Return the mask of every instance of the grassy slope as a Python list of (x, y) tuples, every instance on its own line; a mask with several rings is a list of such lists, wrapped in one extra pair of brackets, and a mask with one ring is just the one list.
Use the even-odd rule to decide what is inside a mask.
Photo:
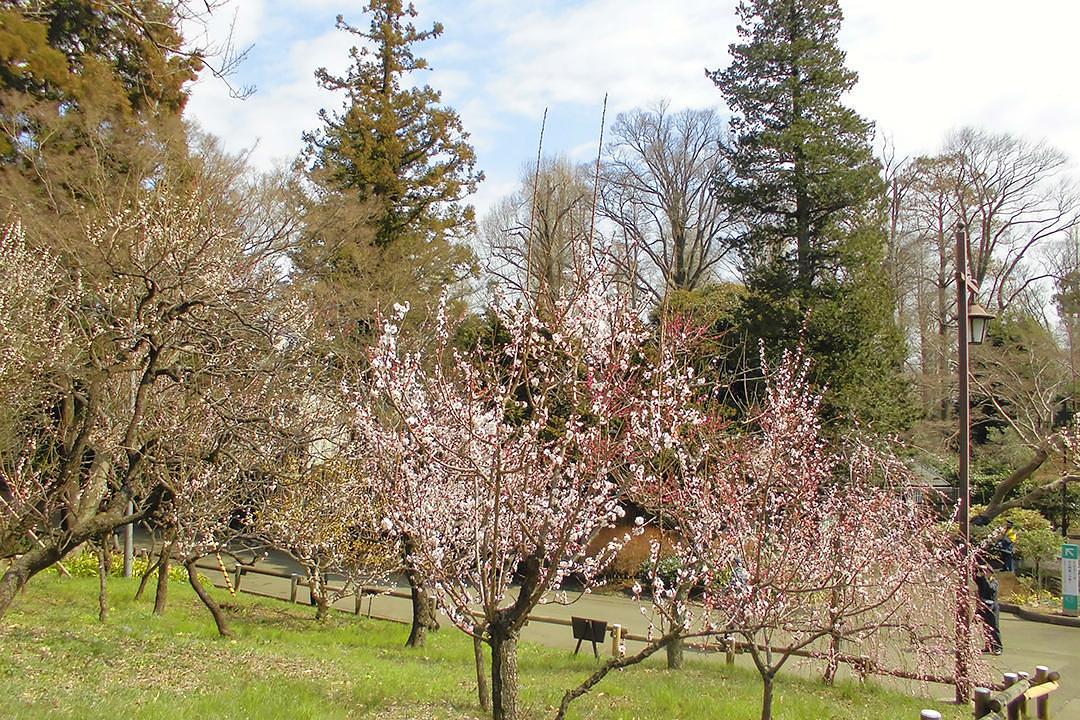
[[(406, 626), (337, 614), (321, 627), (312, 622), (310, 608), (248, 597), (228, 599), (237, 640), (216, 638), (211, 619), (186, 585), (173, 584), (169, 611), (163, 619), (152, 616), (152, 599), (134, 604), (132, 581), (112, 580), (110, 621), (102, 626), (96, 619), (96, 579), (61, 580), (51, 576), (37, 578), (0, 624), (0, 714), (9, 718), (80, 718), (126, 716), (142, 719), (285, 718), (482, 718), (476, 703), (471, 642), (453, 628), (437, 633), (427, 649), (415, 652), (401, 647), (407, 635)], [(572, 707), (571, 717), (601, 720), (666, 718), (689, 720), (722, 717), (734, 720), (757, 718), (760, 687), (756, 676), (691, 659), (685, 672), (667, 673), (656, 662), (613, 674)], [(915, 720), (925, 702), (851, 684), (828, 690), (819, 684), (782, 677), (777, 689), (776, 716), (784, 720), (818, 720), (825, 718)], [(591, 657), (529, 644), (520, 647), (522, 702), (528, 718), (549, 718), (564, 689), (581, 681), (596, 665)], [(940, 708), (947, 718), (967, 717), (959, 708)]]

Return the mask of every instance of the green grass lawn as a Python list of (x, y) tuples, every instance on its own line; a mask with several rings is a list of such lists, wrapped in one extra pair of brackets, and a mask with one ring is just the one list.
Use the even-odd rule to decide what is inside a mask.
[[(476, 703), (471, 641), (451, 627), (433, 635), (426, 650), (405, 649), (406, 626), (335, 613), (325, 624), (315, 624), (310, 608), (243, 596), (235, 600), (216, 590), (218, 599), (228, 602), (236, 640), (217, 638), (211, 618), (186, 585), (173, 583), (166, 617), (152, 616), (152, 596), (135, 604), (133, 581), (112, 580), (110, 621), (103, 625), (97, 621), (96, 579), (60, 579), (51, 574), (36, 578), (0, 623), (0, 715), (6, 718), (28, 718), (249, 719), (368, 718), (409, 719), (483, 717)], [(760, 688), (756, 675), (690, 657), (684, 672), (665, 671), (659, 660), (612, 674), (571, 708), (571, 717), (597, 719), (757, 719)], [(916, 720), (928, 702), (853, 684), (827, 688), (818, 683), (782, 676), (777, 687), (775, 716), (784, 720), (858, 719)], [(521, 703), (526, 718), (550, 718), (565, 688), (578, 684), (596, 665), (591, 656), (574, 657), (569, 651), (524, 644), (520, 648)], [(970, 712), (936, 703), (946, 718), (966, 718)]]

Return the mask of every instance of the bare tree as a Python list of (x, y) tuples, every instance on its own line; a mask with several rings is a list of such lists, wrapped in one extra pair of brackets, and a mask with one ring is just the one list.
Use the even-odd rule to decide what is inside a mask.
[[(968, 128), (951, 135), (939, 155), (916, 158), (890, 178), (890, 247), (913, 261), (911, 272), (896, 276), (898, 298), (913, 298), (915, 307), (905, 329), (915, 346), (925, 408), (933, 418), (948, 419), (953, 374), (950, 365), (955, 324), (953, 229), (962, 221), (969, 229), (969, 277), (981, 289), (977, 299), (1001, 313), (1010, 310), (1036, 317), (1049, 326), (1044, 310), (1056, 274), (1047, 260), (1060, 240), (1080, 221), (1080, 198), (1067, 172), (1067, 158), (1055, 149), (1008, 135), (996, 135)], [(892, 268), (900, 269), (898, 256)]]
[(908, 239), (916, 268), (903, 282), (913, 283), (914, 313), (907, 335), (914, 343), (924, 404), (936, 439), (948, 442), (954, 429), (946, 423), (954, 405), (953, 339), (956, 326), (954, 230), (959, 222), (969, 227), (968, 276), (978, 291), (977, 298), (1008, 321), (996, 342), (977, 353), (974, 380), (982, 398), (982, 423), (1001, 428), (1029, 454), (1015, 460), (1014, 470), (995, 487), (988, 511), (992, 516), (1010, 507), (1029, 503), (1066, 481), (1070, 471), (1055, 460), (1068, 446), (1067, 429), (1061, 426), (1060, 408), (1069, 378), (1063, 350), (1053, 337), (1047, 310), (1054, 282), (1069, 274), (1054, 258), (1064, 256), (1056, 249), (1080, 221), (1080, 196), (1069, 175), (1066, 155), (1046, 145), (969, 128), (951, 134), (939, 155), (916, 158), (895, 179), (890, 217), (894, 237)]
[(954, 213), (971, 228), (970, 273), (982, 289), (981, 295), (1000, 310), (1007, 308), (1033, 285), (1050, 280), (1051, 274), (1030, 265), (1034, 253), (1063, 236), (1080, 222), (1080, 195), (1067, 173), (1068, 159), (1064, 153), (1041, 142), (1035, 143), (1006, 134), (993, 134), (969, 128), (952, 135), (946, 143), (944, 156), (951, 159), (955, 176), (953, 192)]
[[(224, 188), (194, 162), (173, 166), (162, 158), (148, 158), (153, 171), (127, 187), (115, 186), (113, 202), (85, 209), (80, 236), (22, 234), (14, 223), (5, 235), (1, 294), (10, 295), (32, 286), (39, 301), (19, 316), (31, 327), (7, 328), (0, 355), (14, 358), (12, 373), (0, 372), (5, 387), (0, 413), (5, 419), (5, 442), (0, 450), (0, 529), (6, 557), (16, 557), (0, 581), (0, 613), (29, 579), (83, 543), (155, 513), (176, 489), (171, 480), (177, 467), (213, 463), (215, 457), (229, 457), (232, 465), (273, 461), (273, 421), (293, 415), (288, 410), (294, 388), (288, 354), (295, 333), (284, 318), (304, 318), (279, 305), (275, 244), (248, 235), (235, 199), (247, 197), (239, 185)], [(45, 353), (35, 346), (35, 324), (49, 328)], [(51, 208), (59, 219), (82, 204), (70, 199)], [(46, 189), (57, 197), (71, 188), (47, 183)], [(107, 195), (79, 195), (84, 204)], [(26, 256), (43, 258), (38, 265), (26, 265)], [(290, 393), (271, 391), (277, 381)], [(216, 163), (210, 150), (201, 162)], [(278, 436), (291, 441), (294, 432), (281, 432)], [(133, 176), (144, 169), (132, 163)]]
[(523, 166), (520, 189), (497, 204), (483, 221), (481, 230), (488, 257), (487, 272), (514, 292), (534, 300), (542, 300), (549, 308), (556, 296), (567, 290), (578, 273), (575, 264), (588, 244), (593, 208), (592, 181), (586, 168), (573, 166), (567, 158), (559, 157), (542, 159), (540, 167)]
[(727, 258), (731, 247), (725, 242), (732, 223), (727, 213), (714, 198), (712, 191), (716, 174), (721, 171), (721, 140), (724, 132), (722, 121), (713, 110), (687, 110), (671, 114), (666, 103), (660, 103), (650, 110), (637, 110), (619, 115), (612, 129), (613, 139), (607, 148), (600, 193), (600, 214), (615, 225), (616, 238), (626, 242), (614, 244), (639, 249), (639, 260), (626, 254), (624, 259), (639, 266), (642, 258), (649, 267), (635, 272), (637, 282), (658, 301), (671, 289), (696, 289), (714, 278)]
[(1002, 338), (978, 351), (971, 381), (977, 391), (975, 421), (1004, 427), (1006, 438), (1017, 440), (1024, 453), (1017, 458), (1010, 473), (997, 482), (982, 514), (991, 519), (1012, 508), (1027, 506), (1080, 476), (1075, 450), (1080, 438), (1080, 428), (1074, 420), (1063, 422), (1065, 404), (1070, 395), (1073, 380), (1068, 354), (1049, 330), (1031, 318), (1014, 318), (1004, 329)]
[(951, 404), (949, 398), (952, 376), (949, 366), (955, 322), (953, 280), (954, 249), (952, 241), (952, 229), (956, 221), (953, 211), (953, 174), (951, 161), (945, 157), (919, 157), (907, 167), (904, 182), (909, 187), (902, 200), (897, 222), (912, 236), (917, 265), (914, 274), (917, 327), (911, 334), (917, 342), (922, 394), (927, 413), (941, 421), (947, 418)]

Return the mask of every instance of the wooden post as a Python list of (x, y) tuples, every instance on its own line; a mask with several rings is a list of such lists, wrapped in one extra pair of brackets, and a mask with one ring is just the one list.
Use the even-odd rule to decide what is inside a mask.
[[(1028, 718), (1028, 705), (1026, 696), (1022, 695), (1013, 703), (1015, 707), (1018, 719), (1019, 717)], [(1029, 687), (1031, 686), (1030, 679), (1030, 674), (1024, 671), (1019, 671), (1017, 674), (1020, 681), (1029, 681)], [(1010, 709), (1010, 718), (1012, 712)]]
[(241, 564), (237, 563), (234, 569), (234, 592), (239, 592), (240, 588), (241, 579), (243, 572)]
[(735, 665), (735, 637), (729, 634), (724, 636), (724, 641), (726, 646), (725, 651), (725, 659), (726, 665), (731, 666)]
[(941, 720), (942, 716), (941, 716), (940, 712), (930, 709), (922, 709), (920, 716), (920, 720)]
[[(1018, 674), (1015, 672), (1007, 672), (1003, 674), (1003, 688), (1008, 688), (1018, 682), (1019, 678)], [(1005, 707), (1001, 708), (1000, 713), (1008, 718), (1008, 720), (1016, 720), (1016, 716), (1014, 714), (1013, 703), (1009, 702)]]
[(290, 587), (289, 600), (291, 604), (296, 602), (298, 584), (300, 577), (299, 575), (294, 573), (290, 577)]
[[(134, 547), (133, 530), (134, 526), (131, 522), (123, 527), (124, 542), (123, 577), (128, 578), (132, 577), (133, 571)], [(129, 501), (127, 507), (127, 513), (130, 517), (134, 512), (133, 501)]]
[[(1026, 701), (1022, 695), (1007, 705), (1005, 709), (1007, 720), (1020, 720), (1021, 714), (1021, 705)], [(1026, 718), (1026, 713), (1024, 715)]]
[[(1036, 699), (1036, 718), (1039, 720), (1049, 720), (1049, 697), (1045, 695)], [(1032, 685), (1039, 685), (1049, 681), (1049, 670), (1048, 666), (1038, 665), (1035, 669), (1035, 673)]]
[(974, 691), (974, 716), (976, 719), (981, 718), (989, 713), (989, 706), (991, 695), (991, 690), (983, 687), (976, 687)]

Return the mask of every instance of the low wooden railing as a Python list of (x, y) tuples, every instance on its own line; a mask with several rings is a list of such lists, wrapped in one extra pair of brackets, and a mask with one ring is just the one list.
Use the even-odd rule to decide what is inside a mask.
[[(953, 684), (952, 677), (920, 674), (893, 668), (880, 667), (868, 658), (854, 655), (841, 655), (836, 658), (839, 662), (849, 665), (861, 674), (884, 675), (944, 684)], [(240, 591), (243, 576), (251, 574), (290, 580), (288, 601), (297, 602), (298, 588), (309, 585), (308, 580), (303, 574), (260, 568), (253, 565), (237, 562), (233, 567), (229, 578), (234, 591)], [(326, 589), (344, 599), (351, 594), (354, 598), (353, 613), (361, 615), (363, 600), (366, 596), (369, 600), (367, 615), (371, 616), (371, 602), (377, 595), (411, 600), (411, 594), (407, 592), (363, 585), (355, 588), (337, 587), (327, 584)], [(718, 641), (705, 643), (689, 642), (686, 646), (692, 650), (708, 653), (724, 652), (728, 665), (735, 664), (735, 655), (749, 651), (749, 644), (722, 633), (717, 633)], [(611, 640), (610, 651), (613, 658), (621, 655), (624, 641), (651, 642), (650, 637), (625, 631), (621, 625), (608, 623), (607, 633)], [(528, 621), (572, 627), (572, 619), (540, 615), (530, 615)], [(816, 659), (825, 658), (825, 653), (809, 649), (803, 649), (792, 652), (797, 656)], [(199, 568), (220, 571), (220, 567), (215, 564), (196, 563)], [(1046, 707), (1045, 697), (1032, 695), (1027, 699), (1035, 699), (1038, 707)], [(265, 594), (249, 590), (243, 592), (259, 595)], [(1053, 687), (1040, 692), (1048, 693), (1057, 687)], [(1053, 683), (1057, 682), (1057, 673), (1053, 673)], [(984, 715), (992, 720), (995, 715)]]
[[(1002, 684), (996, 689), (977, 687), (974, 693), (974, 719), (979, 720), (1018, 720), (1031, 717), (1029, 703), (1034, 701), (1036, 720), (1046, 720), (1050, 719), (1049, 695), (1059, 687), (1060, 674), (1049, 670), (1048, 666), (1037, 666), (1033, 675), (1025, 672), (1009, 672), (1004, 674)], [(941, 720), (941, 714), (933, 710), (923, 710), (919, 720)]]

